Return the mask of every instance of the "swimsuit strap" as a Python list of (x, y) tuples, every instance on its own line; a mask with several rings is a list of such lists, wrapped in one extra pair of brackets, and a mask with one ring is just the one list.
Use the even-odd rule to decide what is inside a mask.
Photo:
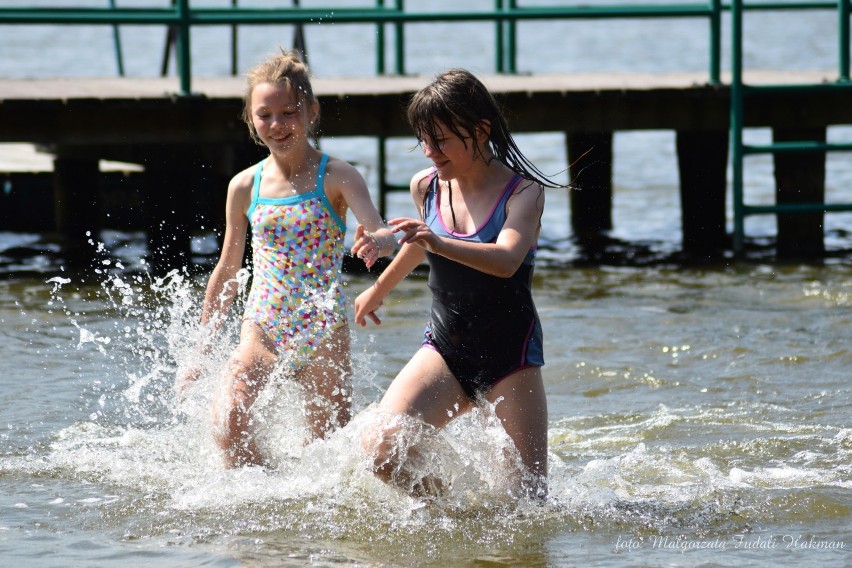
[(319, 164), (318, 169), (316, 185), (316, 191), (324, 191), (324, 179), (327, 163), (330, 155), (323, 153)]
[[(315, 189), (301, 196), (303, 198), (317, 195), (321, 195), (324, 201), (332, 212), (334, 211), (325, 195), (324, 188), (324, 178), (329, 155), (323, 152), (318, 168), (317, 179)], [(253, 177), (253, 184), (251, 200), (247, 212), (247, 216), (251, 218), (252, 213), (255, 208), (261, 199), (259, 195), (263, 169), (268, 158), (265, 158), (257, 164)], [(334, 217), (341, 223), (343, 223), (335, 213)]]
[(439, 177), (435, 176), (431, 179), (424, 206), (424, 218), (428, 218), (431, 212), (435, 215), (436, 220), (448, 236), (459, 238), (469, 237), (480, 234), (490, 226), (495, 226), (495, 214), (501, 210), (501, 215), (497, 217), (495, 229), (499, 231), (505, 221), (506, 213), (506, 204), (515, 190), (524, 178), (516, 173), (506, 184), (502, 190), (500, 196), (494, 203), (485, 220), (470, 233), (466, 234), (454, 232), (445, 225), (440, 213), (440, 206), (441, 195)]
[(324, 153), (321, 158), (321, 159), (318, 169), (316, 189), (308, 195), (318, 195), (321, 199), (332, 218), (333, 218), (344, 233), (346, 229), (346, 222), (337, 213), (329, 199), (324, 189), (324, 179), (326, 171), (326, 167), (329, 160), (329, 155)]
[(250, 203), (246, 213), (247, 216), (250, 220), (253, 211), (258, 203), (260, 186), (263, 168), (267, 159), (266, 157), (257, 164), (253, 178), (253, 184), (252, 195)]
[(256, 202), (259, 196), (260, 185), (262, 176), (263, 168), (268, 158), (265, 158), (258, 163), (254, 175), (252, 195), (252, 203)]

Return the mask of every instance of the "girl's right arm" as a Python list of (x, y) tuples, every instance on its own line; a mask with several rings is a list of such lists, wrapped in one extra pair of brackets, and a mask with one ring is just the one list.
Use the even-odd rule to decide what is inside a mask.
[[(241, 267), (244, 252), (248, 220), (246, 214), (251, 198), (253, 173), (254, 167), (235, 175), (229, 184), (226, 205), (226, 226), (222, 249), (219, 260), (211, 275), (206, 289), (201, 318), (203, 337), (199, 339), (198, 352), (208, 353), (216, 331), (223, 323), (224, 315), (232, 303), (238, 289), (238, 285), (235, 279), (237, 272)], [(197, 363), (182, 364), (178, 371), (176, 385), (179, 392), (184, 392), (188, 385), (199, 378), (201, 371)]]
[(201, 323), (206, 326), (212, 324), (213, 330), (219, 328), (238, 291), (236, 276), (242, 265), (245, 248), (248, 223), (247, 212), (250, 203), (254, 168), (252, 167), (234, 176), (229, 185), (226, 206), (226, 225), (221, 254), (216, 266), (210, 276), (205, 295), (201, 318)]
[(366, 323), (366, 317), (376, 324), (380, 324), (382, 320), (374, 313), (382, 304), (388, 293), (425, 259), (425, 250), (417, 244), (406, 244), (401, 248), (392, 261), (376, 280), (372, 286), (357, 296), (354, 303), (355, 311), (355, 322), (363, 327)]
[[(374, 313), (382, 304), (386, 295), (413, 270), (425, 260), (425, 249), (414, 243), (403, 245), (388, 266), (379, 276), (371, 287), (359, 294), (355, 301), (355, 322), (363, 327), (366, 323), (366, 317), (376, 324), (380, 324), (382, 320)], [(411, 180), (410, 189), (415, 205), (422, 214), (422, 197), (428, 185), (428, 175), (432, 169), (417, 173)]]

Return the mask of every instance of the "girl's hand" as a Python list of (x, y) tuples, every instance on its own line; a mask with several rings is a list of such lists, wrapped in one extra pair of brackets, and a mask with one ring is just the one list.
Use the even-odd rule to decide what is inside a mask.
[(179, 400), (183, 400), (187, 396), (187, 392), (191, 385), (195, 384), (201, 375), (201, 369), (193, 364), (189, 366), (181, 366), (178, 370), (175, 382), (175, 389)]
[(375, 286), (372, 286), (357, 296), (354, 302), (355, 312), (355, 323), (363, 327), (366, 327), (366, 318), (368, 318), (377, 325), (381, 325), (381, 320), (374, 312), (383, 305), (382, 298), (378, 293)]
[(368, 269), (372, 267), (378, 259), (380, 255), (380, 247), (377, 239), (360, 224), (358, 224), (355, 234), (354, 243), (351, 250), (352, 254), (363, 260)]
[(440, 238), (432, 232), (426, 223), (419, 219), (409, 218), (396, 218), (388, 221), (388, 224), (393, 227), (393, 233), (404, 233), (398, 240), (399, 245), (403, 245), (407, 243), (414, 243), (429, 251), (434, 251), (436, 246), (439, 242)]

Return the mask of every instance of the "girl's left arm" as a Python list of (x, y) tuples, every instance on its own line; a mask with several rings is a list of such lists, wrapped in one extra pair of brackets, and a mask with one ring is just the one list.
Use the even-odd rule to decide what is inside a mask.
[(362, 258), (369, 268), (379, 257), (391, 255), (396, 249), (396, 242), (392, 232), (383, 221), (371, 198), (365, 181), (355, 167), (345, 161), (333, 158), (329, 162), (326, 176), (327, 192), (339, 214), (345, 219), (346, 209), (351, 209), (359, 224), (355, 236), (352, 253)]
[(526, 182), (508, 199), (506, 220), (495, 242), (491, 243), (478, 243), (443, 237), (434, 234), (422, 220), (405, 218), (391, 219), (388, 223), (393, 226), (395, 233), (402, 233), (399, 244), (415, 243), (430, 251), (490, 275), (505, 278), (511, 277), (519, 268), (530, 249), (536, 245), (539, 233), (544, 204), (544, 189), (538, 183)]

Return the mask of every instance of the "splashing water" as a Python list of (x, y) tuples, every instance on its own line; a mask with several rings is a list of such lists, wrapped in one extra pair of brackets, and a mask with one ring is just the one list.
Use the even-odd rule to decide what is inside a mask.
[[(362, 397), (354, 403), (359, 415), (346, 427), (306, 446), (303, 392), (282, 370), (270, 379), (254, 405), (254, 426), (260, 444), (269, 456), (270, 467), (226, 470), (212, 440), (211, 405), (230, 351), (235, 347), (238, 321), (228, 321), (217, 346), (206, 354), (197, 349), (207, 330), (199, 323), (200, 297), (197, 282), (176, 270), (161, 278), (108, 276), (99, 285), (95, 299), (113, 313), (111, 330), (97, 329), (89, 324), (85, 313), (73, 311), (63, 299), (63, 290), (73, 285), (69, 278), (52, 278), (52, 303), (60, 306), (80, 335), (75, 350), (95, 349), (102, 358), (105, 376), (92, 386), (98, 406), (85, 421), (61, 430), (51, 442), (45, 463), (58, 474), (123, 488), (158, 503), (158, 534), (186, 523), (186, 515), (208, 519), (195, 528), (202, 533), (278, 530), (291, 526), (295, 517), (314, 510), (326, 516), (322, 526), (316, 526), (311, 513), (297, 523), (328, 534), (356, 530), (331, 520), (348, 510), (380, 518), (393, 511), (383, 522), (429, 525), (418, 511), (426, 505), (375, 479), (361, 448), (360, 438), (384, 418), (375, 405)], [(441, 506), (456, 510), (513, 503), (511, 479), (499, 465), (501, 454), (512, 446), (490, 409), (483, 409), (458, 420), (441, 434), (412, 419), (402, 423), (403, 438), (413, 440), (429, 459), (417, 464), (419, 474), (437, 476), (453, 488), (440, 498)], [(179, 397), (173, 384), (180, 365), (194, 365), (202, 369), (200, 377)], [(355, 357), (355, 377), (370, 376), (369, 359)], [(139, 502), (133, 499), (120, 514), (132, 515)], [(240, 274), (241, 296), (245, 296), (247, 273)], [(98, 504), (120, 509), (120, 498)], [(216, 529), (208, 525), (215, 518)]]
[[(682, 539), (723, 537), (802, 522), (802, 518), (843, 519), (847, 502), (836, 492), (849, 491), (850, 430), (801, 420), (793, 409), (762, 399), (660, 404), (652, 412), (599, 412), (578, 406), (552, 415), (549, 425), (549, 498), (543, 503), (516, 496), (514, 480), (503, 464), (514, 449), (489, 406), (466, 414), (439, 433), (412, 419), (399, 419), (401, 451), (416, 442), (419, 459), (411, 462), (415, 477), (440, 478), (444, 490), (436, 497), (421, 499), (382, 483), (373, 474), (362, 443), (386, 417), (375, 404), (387, 379), (378, 372), (375, 357), (395, 343), (353, 333), (354, 420), (325, 439), (307, 443), (303, 391), (289, 378), (285, 364), (269, 381), (255, 404), (254, 427), (270, 466), (226, 470), (213, 439), (211, 414), (217, 388), (238, 336), (238, 317), (225, 320), (215, 347), (204, 353), (196, 348), (208, 332), (200, 325), (201, 283), (178, 270), (160, 278), (126, 274), (109, 265), (95, 286), (59, 276), (49, 279), (48, 311), (74, 333), (59, 350), (80, 363), (83, 418), (47, 434), (40, 442), (0, 457), (0, 477), (38, 479), (62, 487), (43, 506), (72, 526), (113, 534), (122, 541), (150, 541), (187, 547), (208, 546), (254, 550), (258, 541), (273, 542), (302, 559), (330, 547), (347, 559), (429, 559), (437, 565), (457, 557), (497, 558), (511, 549), (510, 557), (534, 564), (541, 561), (541, 543), (582, 534), (612, 543), (622, 534), (634, 536), (647, 547), (660, 534)], [(665, 368), (647, 372), (650, 382), (637, 370), (621, 374), (578, 366), (576, 374), (598, 384), (577, 400), (596, 402), (620, 382), (623, 389), (671, 389), (673, 382)], [(651, 345), (670, 361), (668, 370), (714, 360), (694, 337)], [(845, 287), (802, 285), (799, 302), (827, 301), (834, 310), (849, 298)], [(200, 378), (179, 396), (174, 379), (182, 364), (201, 368)], [(40, 509), (36, 498), (22, 496), (12, 504), (22, 514)], [(241, 299), (245, 294), (249, 273), (240, 273)], [(542, 313), (554, 310), (545, 290)], [(848, 355), (827, 344), (826, 349), (842, 359)]]

